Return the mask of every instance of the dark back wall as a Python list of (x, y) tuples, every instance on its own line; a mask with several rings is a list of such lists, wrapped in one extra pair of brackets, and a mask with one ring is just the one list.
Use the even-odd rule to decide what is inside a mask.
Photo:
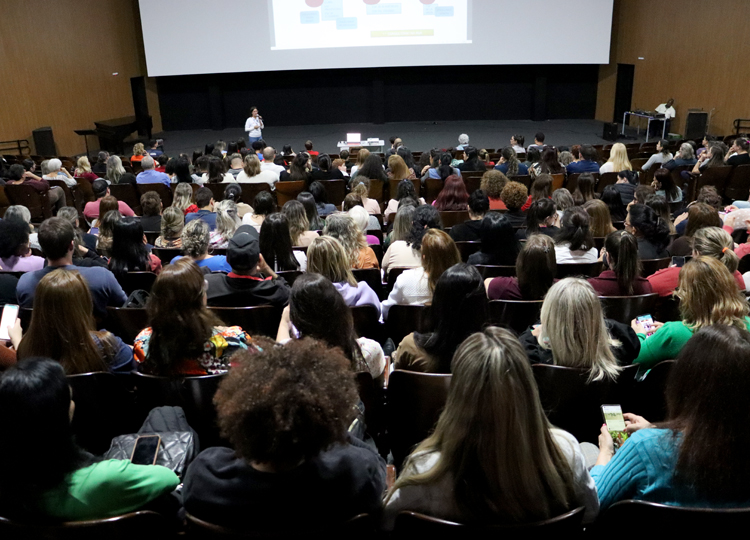
[(257, 105), (266, 121), (275, 125), (291, 125), (428, 121), (518, 119), (589, 119), (595, 116), (599, 65), (557, 66), (459, 66), (296, 71), (162, 77), (158, 79), (159, 98), (164, 130), (219, 129), (244, 126), (251, 105)]

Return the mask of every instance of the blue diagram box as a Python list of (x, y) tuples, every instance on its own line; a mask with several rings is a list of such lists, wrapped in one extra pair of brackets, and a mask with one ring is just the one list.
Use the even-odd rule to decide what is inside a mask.
[(435, 17), (454, 17), (454, 6), (436, 6), (435, 11)]
[(336, 26), (337, 30), (350, 30), (357, 29), (357, 17), (350, 17), (342, 18), (344, 17), (336, 19)]
[(388, 3), (384, 4), (368, 5), (367, 8), (367, 15), (387, 15), (400, 14), (402, 13), (401, 4), (399, 3)]
[(333, 21), (343, 17), (344, 10), (343, 9), (343, 0), (325, 0), (321, 8), (322, 16), (322, 21)]
[(301, 24), (316, 24), (320, 22), (320, 15), (318, 11), (301, 11), (300, 14), (300, 20)]

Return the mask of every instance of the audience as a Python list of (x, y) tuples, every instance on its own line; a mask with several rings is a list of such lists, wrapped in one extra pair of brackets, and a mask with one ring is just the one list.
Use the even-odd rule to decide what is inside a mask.
[(24, 272), (41, 270), (44, 266), (45, 262), (43, 257), (36, 256), (31, 254), (29, 242), (29, 225), (25, 221), (13, 219), (0, 220), (0, 270), (7, 272)]
[(610, 151), (610, 156), (607, 162), (602, 165), (599, 170), (600, 174), (613, 172), (618, 173), (624, 170), (632, 170), (632, 166), (629, 161), (626, 146), (622, 143), (614, 143)]
[(276, 203), (271, 193), (267, 191), (260, 191), (255, 197), (253, 201), (253, 210), (245, 215), (242, 219), (243, 224), (252, 226), (259, 232), (263, 222), (267, 216), (276, 211)]
[(481, 331), (487, 322), (488, 312), (488, 302), (481, 275), (474, 267), (464, 263), (458, 263), (445, 270), (436, 283), (430, 311), (430, 315), (434, 331), (425, 333), (412, 332), (403, 339), (394, 355), (394, 361), (397, 369), (435, 373), (450, 373), (452, 356), (462, 342), (473, 333)]
[(154, 246), (158, 248), (182, 248), (182, 240), (181, 236), (184, 226), (184, 214), (176, 206), (170, 206), (163, 212), (160, 229), (161, 233), (155, 242)]
[(266, 183), (273, 188), (279, 179), (279, 174), (271, 170), (263, 170), (261, 163), (256, 155), (251, 153), (244, 158), (242, 170), (237, 174), (236, 178), (229, 179), (225, 178), (222, 182), (253, 183)]
[(529, 172), (526, 164), (519, 161), (513, 148), (509, 147), (504, 147), (501, 152), (500, 158), (497, 165), (494, 168), (508, 177), (519, 176), (524, 176), (529, 174)]
[[(161, 227), (162, 202), (160, 197), (155, 191), (148, 191), (143, 194), (140, 199), (142, 214), (140, 221), (144, 231), (159, 231)], [(120, 212), (124, 217), (128, 216), (120, 210)]]
[(264, 259), (275, 272), (284, 271), (307, 271), (307, 256), (303, 251), (294, 249), (288, 220), (285, 213), (273, 213), (265, 219), (261, 228), (259, 238), (259, 247)]
[(169, 176), (162, 172), (155, 171), (155, 162), (153, 158), (147, 155), (141, 159), (141, 163), (142, 171), (136, 177), (136, 184), (145, 184), (160, 183), (169, 188), (171, 184)]
[(486, 214), (482, 220), (479, 233), (480, 233), (481, 246), (480, 250), (470, 255), (467, 262), (473, 265), (498, 265), (511, 266), (515, 265), (518, 254), (521, 248), (520, 243), (516, 236), (515, 231), (508, 218), (500, 212), (492, 211)]
[[(633, 201), (637, 187), (637, 176), (633, 171), (627, 170), (619, 171), (617, 182), (612, 186), (619, 194), (623, 205), (628, 206)], [(624, 221), (624, 216), (620, 219)]]
[(673, 159), (673, 156), (669, 149), (669, 141), (665, 139), (660, 139), (656, 145), (656, 153), (652, 155), (642, 167), (643, 171), (649, 170), (652, 166), (657, 165), (661, 166), (663, 164)]
[(668, 257), (669, 253), (665, 250), (669, 240), (669, 229), (666, 223), (649, 206), (642, 204), (634, 204), (629, 208), (625, 224), (625, 230), (637, 237), (638, 241), (639, 258), (644, 259), (655, 259)]
[(580, 150), (581, 160), (569, 164), (566, 168), (567, 174), (592, 173), (600, 173), (600, 167), (597, 161), (599, 157), (596, 149), (590, 145), (582, 145)]
[(466, 186), (461, 178), (452, 174), (444, 180), (444, 185), (433, 204), (438, 211), (462, 211), (466, 210), (468, 200), (469, 196), (466, 190)]
[(683, 143), (680, 147), (678, 154), (672, 159), (662, 164), (662, 166), (670, 171), (682, 166), (687, 166), (691, 167), (695, 165), (697, 161), (695, 157), (694, 149), (692, 145), (688, 143)]
[(327, 236), (331, 236), (338, 239), (342, 244), (347, 252), (350, 263), (350, 267), (355, 269), (378, 268), (380, 267), (376, 256), (372, 248), (368, 246), (366, 237), (356, 224), (353, 218), (346, 214), (333, 214), (327, 218), (323, 234)]
[(172, 207), (178, 208), (185, 215), (197, 212), (199, 208), (193, 202), (194, 193), (190, 183), (177, 183), (173, 197)]
[(616, 189), (616, 185), (610, 185), (605, 187), (601, 195), (601, 200), (608, 208), (612, 223), (617, 222), (624, 222), (627, 213), (626, 206), (623, 202), (620, 192)]
[(308, 192), (302, 192), (297, 196), (297, 200), (303, 205), (308, 221), (310, 231), (319, 231), (323, 229), (324, 225), (324, 220), (320, 218), (314, 197)]
[(649, 281), (641, 276), (641, 266), (638, 254), (638, 243), (636, 238), (626, 231), (615, 231), (607, 235), (600, 258), (604, 261), (606, 269), (597, 277), (587, 279), (599, 296), (628, 296), (648, 294), (652, 293), (652, 287)]
[(592, 236), (596, 238), (603, 238), (616, 230), (612, 223), (612, 219), (607, 204), (599, 199), (592, 199), (584, 203), (582, 207), (588, 214), (590, 219), (589, 226)]
[(225, 199), (215, 205), (216, 219), (216, 229), (211, 231), (209, 245), (211, 249), (225, 249), (228, 243), (235, 231), (242, 223), (238, 215), (237, 206), (233, 200)]
[(592, 263), (597, 261), (598, 253), (589, 226), (590, 220), (586, 211), (579, 207), (574, 207), (564, 211), (560, 224), (560, 230), (555, 238), (555, 249), (557, 264)]
[(383, 245), (383, 250), (387, 251), (392, 243), (401, 240), (406, 240), (410, 232), (412, 223), (418, 204), (415, 199), (406, 198), (401, 201), (395, 218), (391, 232), (384, 238)]
[(337, 211), (336, 207), (332, 204), (328, 203), (327, 192), (322, 183), (318, 181), (315, 181), (309, 184), (309, 191), (312, 195), (315, 201), (317, 207), (318, 213), (321, 218), (324, 218)]
[(559, 232), (560, 217), (556, 210), (555, 203), (550, 199), (546, 198), (533, 202), (530, 206), (526, 214), (526, 229), (520, 229), (515, 233), (520, 240), (527, 239), (536, 234), (542, 234), (553, 237)]
[(416, 268), (421, 266), (421, 259), (420, 250), (423, 236), (428, 229), (443, 229), (439, 213), (432, 205), (420, 205), (415, 210), (410, 229), (406, 238), (392, 241), (383, 257), (382, 264), (383, 271), (387, 275), (390, 269), (395, 267), (402, 268)]
[(490, 210), (507, 210), (502, 198), (502, 192), (504, 188), (509, 181), (507, 177), (502, 173), (494, 169), (492, 169), (485, 172), (482, 177), (480, 184), (480, 189), (488, 196), (490, 203)]
[(186, 213), (185, 220), (186, 225), (193, 221), (198, 220), (205, 222), (208, 226), (210, 231), (216, 230), (216, 220), (217, 216), (214, 210), (214, 204), (213, 193), (209, 188), (201, 187), (195, 193), (195, 203), (198, 208), (196, 212)]
[(516, 261), (516, 277), (498, 277), (485, 279), (485, 286), (489, 300), (542, 300), (554, 282), (557, 268), (553, 241), (549, 236), (541, 234), (535, 234), (530, 236), (523, 246)]
[[(369, 178), (360, 173), (357, 177), (352, 179), (350, 185), (352, 193), (359, 195), (362, 201), (362, 205), (368, 213), (374, 215), (381, 214), (380, 206), (377, 200), (369, 198), (370, 182)], [(382, 171), (382, 166), (380, 170)]]
[(416, 192), (413, 181), (406, 179), (408, 180), (402, 180), (398, 183), (395, 198), (391, 198), (388, 203), (383, 214), (384, 221), (389, 222), (392, 215), (396, 214), (399, 207), (399, 203), (404, 199), (409, 198), (417, 200), (419, 204), (426, 204), (423, 198), (418, 198)]
[(687, 214), (687, 223), (683, 235), (673, 241), (667, 248), (669, 255), (674, 256), (690, 256), (693, 250), (693, 238), (696, 232), (706, 227), (722, 227), (722, 221), (716, 209), (704, 203), (697, 203), (689, 207)]
[(654, 174), (654, 179), (651, 185), (656, 190), (654, 194), (663, 196), (667, 202), (671, 204), (675, 203), (682, 202), (683, 198), (682, 190), (675, 184), (671, 172), (667, 169), (662, 167), (656, 170)]
[(581, 206), (587, 202), (596, 198), (595, 192), (596, 178), (590, 173), (582, 173), (578, 178), (575, 189), (572, 195), (574, 202), (576, 206)]
[[(198, 267), (207, 269), (211, 272), (229, 272), (231, 269), (224, 255), (209, 255), (208, 251), (210, 235), (208, 224), (201, 220), (193, 220), (185, 225), (181, 237), (184, 256), (192, 260)], [(173, 258), (171, 262), (173, 264), (184, 257), (180, 255)]]
[(450, 237), (455, 241), (476, 241), (480, 240), (480, 229), (484, 216), (490, 211), (490, 201), (484, 191), (480, 189), (475, 191), (470, 195), (466, 206), (469, 216), (468, 220), (451, 228), (450, 233)]
[[(519, 182), (509, 181), (502, 190), (501, 194), (501, 198), (507, 210), (505, 214), (513, 227), (522, 227), (526, 221), (526, 215), (521, 209), (527, 199), (528, 191), (526, 186)], [(490, 208), (492, 211), (492, 204)]]
[(114, 223), (113, 238), (108, 267), (117, 279), (122, 279), (128, 272), (149, 271), (159, 274), (162, 269), (162, 264), (159, 258), (150, 253), (145, 243), (143, 228), (137, 218), (123, 218)]

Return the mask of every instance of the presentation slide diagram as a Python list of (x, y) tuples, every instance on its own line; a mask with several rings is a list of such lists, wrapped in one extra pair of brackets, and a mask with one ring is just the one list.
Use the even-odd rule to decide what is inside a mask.
[(300, 50), (307, 49), (375, 46), (467, 44), (472, 42), (469, 25), (469, 0), (272, 0), (273, 50)]

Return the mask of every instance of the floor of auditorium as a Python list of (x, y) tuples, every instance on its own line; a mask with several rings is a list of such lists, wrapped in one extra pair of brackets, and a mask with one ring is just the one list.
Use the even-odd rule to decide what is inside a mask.
[[(603, 122), (592, 120), (556, 120), (540, 121), (522, 120), (406, 122), (379, 124), (344, 124), (289, 126), (274, 126), (271, 119), (265, 119), (267, 126), (263, 131), (264, 140), (279, 150), (286, 144), (291, 144), (295, 152), (302, 150), (304, 142), (308, 139), (313, 141), (315, 151), (337, 153), (337, 143), (346, 139), (346, 133), (359, 132), (363, 139), (378, 137), (387, 143), (391, 136), (401, 137), (407, 147), (415, 151), (423, 151), (435, 147), (443, 148), (458, 145), (457, 138), (462, 132), (470, 135), (470, 144), (479, 148), (498, 148), (509, 144), (510, 136), (514, 134), (525, 135), (525, 145), (533, 144), (534, 134), (540, 130), (546, 134), (546, 143), (558, 146), (570, 146), (574, 144), (608, 144), (602, 137)], [(219, 140), (232, 141), (244, 135), (242, 127), (220, 130), (205, 130), (165, 131), (154, 136), (164, 138), (164, 149), (167, 154), (190, 153), (207, 143)], [(645, 138), (642, 129), (640, 136), (623, 142), (644, 142)], [(628, 134), (635, 136), (635, 130), (628, 129)]]

